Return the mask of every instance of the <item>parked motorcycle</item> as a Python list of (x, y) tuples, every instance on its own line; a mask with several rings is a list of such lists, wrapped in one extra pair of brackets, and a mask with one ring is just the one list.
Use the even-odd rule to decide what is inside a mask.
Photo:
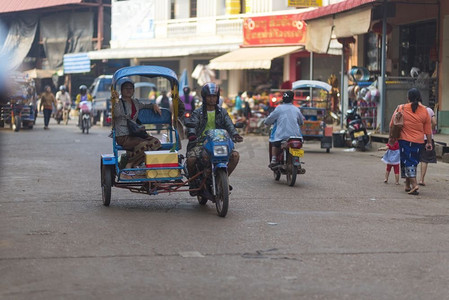
[(234, 148), (234, 143), (226, 130), (220, 129), (214, 129), (206, 131), (206, 137), (203, 143), (204, 152), (205, 150), (210, 160), (206, 161), (198, 160), (197, 167), (197, 174), (190, 174), (189, 177), (195, 184), (198, 188), (197, 198), (200, 205), (205, 205), (209, 200), (215, 203), (218, 216), (225, 217), (227, 213), (229, 204), (229, 188), (227, 168), (231, 153)]
[(347, 112), (346, 117), (346, 121), (347, 133), (350, 138), (352, 147), (353, 147), (362, 151), (366, 151), (366, 146), (369, 142), (369, 137), (365, 126), (360, 115), (357, 113), (355, 107)]
[(88, 134), (91, 126), (91, 119), (92, 113), (91, 115), (92, 109), (92, 103), (88, 101), (83, 101), (79, 103), (80, 113), (79, 125), (82, 132)]
[[(302, 166), (303, 162), (301, 160), (304, 156), (304, 150), (302, 149), (303, 143), (303, 137), (291, 137), (281, 142), (281, 149), (277, 157), (278, 164), (274, 165), (270, 164), (270, 168), (273, 172), (275, 181), (279, 181), (282, 174), (286, 174), (287, 184), (290, 186), (294, 186), (297, 178), (297, 174), (305, 174), (306, 170)], [(270, 142), (269, 149), (269, 159), (271, 162), (272, 152), (272, 145)]]

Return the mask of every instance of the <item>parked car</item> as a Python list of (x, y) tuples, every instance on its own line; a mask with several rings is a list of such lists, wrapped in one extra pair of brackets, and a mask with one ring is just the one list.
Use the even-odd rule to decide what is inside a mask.
[(110, 90), (112, 82), (112, 75), (101, 75), (95, 79), (91, 86), (90, 86), (89, 90), (94, 100), (93, 107), (93, 122), (94, 126), (98, 121), (101, 126), (106, 126), (110, 125), (111, 119), (111, 111), (110, 94)]

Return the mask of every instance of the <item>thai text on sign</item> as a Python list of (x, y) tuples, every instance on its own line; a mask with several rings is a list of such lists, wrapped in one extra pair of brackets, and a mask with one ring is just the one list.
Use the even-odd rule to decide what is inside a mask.
[(293, 15), (286, 15), (268, 16), (245, 18), (243, 23), (244, 39), (243, 44), (248, 46), (253, 45), (292, 45), (305, 44), (306, 32), (306, 23), (299, 19), (298, 13)]
[(322, 5), (322, 0), (288, 0), (288, 6), (291, 7), (321, 7)]

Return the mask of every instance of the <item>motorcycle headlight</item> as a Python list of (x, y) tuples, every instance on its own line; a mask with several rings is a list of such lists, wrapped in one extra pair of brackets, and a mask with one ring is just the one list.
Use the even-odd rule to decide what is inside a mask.
[(228, 150), (227, 146), (223, 145), (216, 145), (218, 146), (214, 146), (214, 156), (227, 156), (228, 154)]

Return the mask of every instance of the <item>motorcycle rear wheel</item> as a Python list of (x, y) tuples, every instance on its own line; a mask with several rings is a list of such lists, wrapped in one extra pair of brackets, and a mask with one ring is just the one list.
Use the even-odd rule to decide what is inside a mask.
[(287, 170), (286, 174), (287, 180), (287, 184), (290, 186), (294, 186), (295, 184), (297, 175), (298, 167), (294, 165), (293, 164), (291, 155), (290, 154), (287, 160)]
[(228, 209), (229, 201), (229, 190), (228, 175), (226, 170), (222, 169), (218, 169), (216, 172), (216, 196), (215, 200), (216, 208), (217, 212), (220, 217), (225, 217), (227, 213)]

